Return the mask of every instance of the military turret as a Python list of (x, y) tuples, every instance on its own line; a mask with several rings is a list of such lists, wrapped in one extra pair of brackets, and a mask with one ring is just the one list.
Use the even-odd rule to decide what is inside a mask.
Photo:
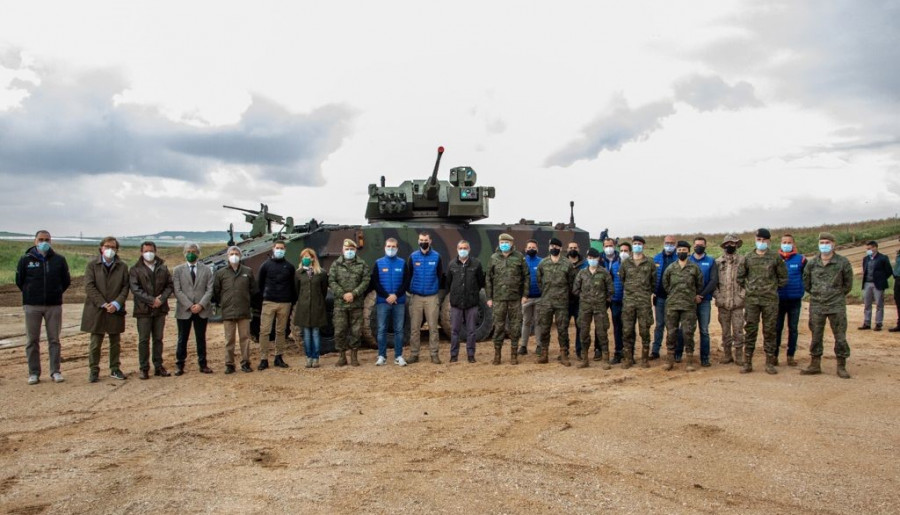
[(369, 197), (365, 215), (369, 222), (394, 221), (446, 221), (458, 223), (467, 223), (488, 217), (488, 201), (496, 195), (494, 187), (476, 186), (477, 174), (471, 167), (465, 166), (457, 167), (450, 170), (449, 181), (438, 180), (437, 176), (444, 147), (439, 147), (432, 175), (424, 180), (406, 180), (398, 186), (385, 186), (385, 179), (382, 175), (380, 185), (370, 184), (368, 189)]

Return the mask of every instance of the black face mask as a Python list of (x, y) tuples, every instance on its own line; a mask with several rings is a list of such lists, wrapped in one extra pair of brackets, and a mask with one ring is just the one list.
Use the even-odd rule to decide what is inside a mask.
[(569, 256), (567, 257), (575, 258), (579, 257), (579, 252), (576, 250), (569, 250), (567, 254)]
[(679, 252), (677, 254), (678, 259), (682, 261), (683, 261), (687, 260), (688, 256), (688, 253), (686, 252), (683, 253)]
[(701, 255), (705, 253), (706, 249), (707, 248), (703, 245), (695, 245), (694, 248), (694, 252), (699, 255)]
[(561, 251), (561, 249), (557, 248), (551, 248), (549, 251), (552, 256), (559, 256)]
[(430, 246), (431, 245), (427, 242), (420, 242), (419, 245), (420, 249), (424, 251), (428, 250)]
[(537, 250), (535, 249), (530, 249), (526, 251), (526, 254), (531, 257), (535, 257), (537, 254)]
[(733, 246), (728, 245), (730, 246), (725, 246), (725, 252), (728, 254), (733, 254), (736, 252), (736, 248), (737, 247)]

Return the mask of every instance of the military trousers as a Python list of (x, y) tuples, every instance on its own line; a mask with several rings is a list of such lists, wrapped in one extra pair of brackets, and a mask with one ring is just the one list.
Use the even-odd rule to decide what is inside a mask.
[(665, 314), (666, 320), (666, 343), (667, 353), (674, 357), (677, 356), (676, 350), (679, 345), (679, 333), (682, 337), (684, 351), (689, 355), (694, 354), (694, 339), (697, 323), (697, 311), (695, 307), (687, 309), (667, 309)]
[(512, 301), (493, 301), (492, 306), (493, 336), (493, 342), (495, 347), (502, 347), (504, 340), (508, 337), (511, 341), (513, 348), (517, 348), (522, 329), (522, 309), (520, 300), (514, 300)]
[(549, 346), (551, 327), (554, 321), (556, 321), (559, 346), (561, 352), (568, 352), (569, 346), (568, 325), (569, 327), (569, 309), (568, 305), (555, 307), (542, 300), (539, 309), (538, 320), (538, 325), (540, 332), (539, 344), (545, 353), (549, 352)]
[(823, 354), (823, 343), (826, 320), (829, 322), (835, 340), (834, 349), (835, 356), (839, 358), (848, 358), (850, 355), (850, 348), (846, 338), (847, 324), (846, 308), (841, 311), (833, 313), (819, 313), (811, 306), (809, 317), (809, 327), (812, 334), (812, 338), (810, 346), (810, 355), (814, 357), (821, 357)]
[(136, 323), (138, 334), (138, 357), (140, 370), (145, 371), (149, 370), (151, 358), (151, 339), (152, 341), (152, 362), (155, 368), (159, 368), (163, 366), (163, 336), (166, 319), (166, 315), (162, 314), (153, 316), (136, 318)]
[(743, 341), (744, 311), (742, 307), (733, 309), (717, 308), (719, 322), (722, 330), (722, 348), (725, 353), (730, 353), (733, 346), (740, 349), (743, 345)]
[(649, 302), (638, 304), (632, 304), (625, 302), (623, 305), (622, 317), (624, 346), (626, 355), (633, 355), (635, 347), (636, 339), (635, 325), (636, 323), (641, 337), (642, 348), (649, 351), (651, 343), (650, 327), (653, 323), (653, 309)]
[(744, 351), (745, 357), (752, 357), (755, 350), (757, 336), (759, 331), (760, 319), (762, 320), (764, 350), (767, 355), (776, 355), (777, 350), (776, 345), (776, 329), (778, 306), (777, 299), (772, 302), (763, 303), (755, 302), (747, 302), (745, 306), (744, 339)]
[(363, 315), (363, 311), (361, 307), (342, 308), (335, 307), (333, 313), (334, 339), (335, 346), (338, 351), (345, 351), (349, 349), (359, 349), (360, 343)]
[(591, 325), (593, 322), (595, 348), (600, 350), (601, 354), (605, 355), (609, 355), (609, 340), (608, 336), (609, 320), (606, 306), (601, 309), (593, 309), (581, 304), (578, 318), (579, 324), (578, 330), (583, 343), (582, 352), (586, 353), (590, 350), (591, 334)]
[[(88, 356), (89, 358), (89, 368), (91, 373), (99, 373), (99, 364), (100, 360), (102, 343), (105, 335), (102, 333), (91, 333)], [(109, 368), (111, 372), (120, 369), (120, 334), (109, 334)]]

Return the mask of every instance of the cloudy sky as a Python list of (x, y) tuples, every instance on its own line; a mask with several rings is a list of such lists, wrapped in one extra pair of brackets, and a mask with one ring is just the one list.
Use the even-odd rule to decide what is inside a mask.
[(336, 223), (362, 223), (367, 186), (385, 174), (389, 183), (429, 175), (438, 145), (446, 146), (441, 177), (453, 166), (468, 165), (478, 170), (480, 183), (497, 187), (489, 222), (511, 222), (523, 218), (567, 222), (569, 200), (576, 201), (576, 220), (595, 237), (606, 226), (614, 234), (740, 230), (763, 226), (809, 225), (896, 216), (900, 203), (900, 1), (831, 1), (553, 2), (233, 2), (3, 2), (0, 10), (0, 230), (28, 232), (44, 226), (55, 234), (136, 235), (168, 230), (207, 230), (244, 225), (239, 214), (221, 209), (222, 204), (256, 207), (265, 201), (275, 213)]

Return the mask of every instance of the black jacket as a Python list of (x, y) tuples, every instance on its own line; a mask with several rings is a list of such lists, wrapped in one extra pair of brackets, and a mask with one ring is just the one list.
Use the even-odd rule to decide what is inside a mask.
[(450, 262), (444, 281), (449, 290), (448, 294), (450, 305), (457, 308), (464, 309), (478, 306), (480, 302), (480, 291), (485, 285), (485, 275), (481, 264), (475, 257), (469, 257), (465, 264), (457, 257)]
[(270, 258), (260, 267), (257, 279), (259, 291), (265, 301), (284, 303), (294, 303), (297, 299), (297, 295), (295, 283), (295, 273), (296, 269), (293, 264), (285, 259), (280, 259)]
[[(874, 256), (875, 264), (874, 262), (873, 281), (877, 290), (886, 290), (888, 286), (888, 280), (893, 274), (893, 269), (891, 265), (890, 260), (887, 256), (879, 252)], [(864, 285), (866, 282), (866, 271), (869, 263), (873, 258), (867, 255), (863, 260), (862, 268), (863, 274), (862, 280)]]
[(19, 260), (16, 273), (16, 284), (23, 294), (23, 305), (61, 305), (63, 301), (63, 294), (71, 284), (71, 279), (66, 259), (61, 255), (55, 253), (51, 247), (46, 256), (41, 256), (35, 247), (31, 247)]

